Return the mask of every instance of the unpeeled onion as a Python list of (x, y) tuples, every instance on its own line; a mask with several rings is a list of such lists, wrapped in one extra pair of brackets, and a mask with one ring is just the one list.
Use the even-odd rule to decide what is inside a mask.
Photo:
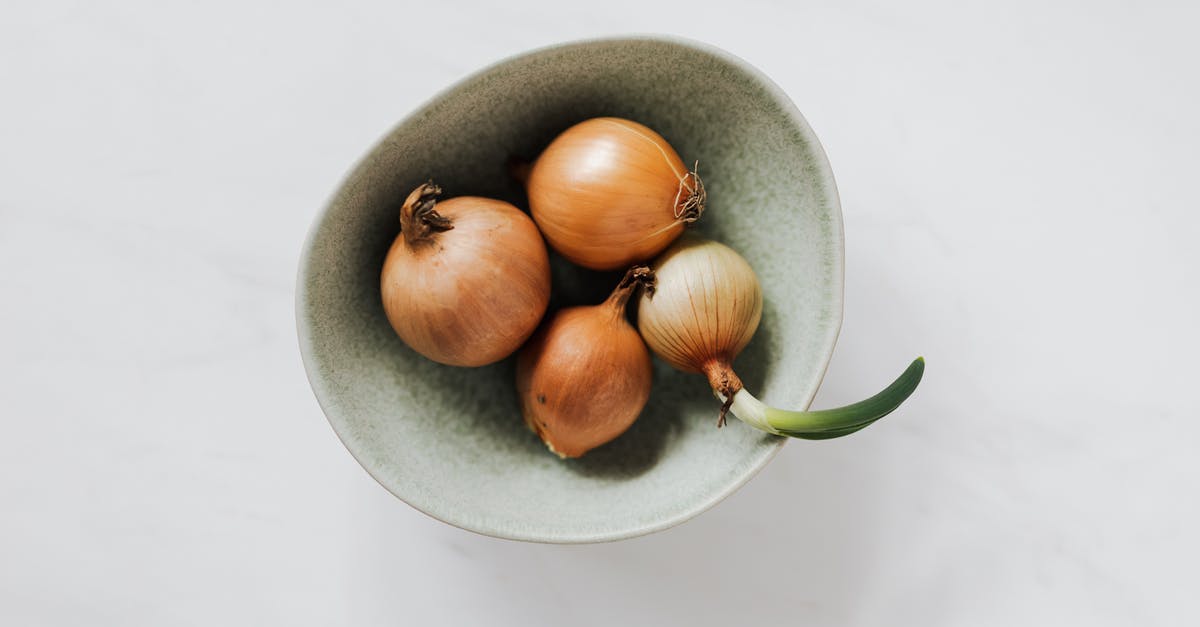
[(704, 374), (717, 397), (722, 403), (717, 426), (723, 425), (727, 411), (754, 427), (775, 434), (808, 439), (827, 439), (847, 435), (868, 426), (897, 408), (915, 389), (924, 371), (924, 358), (917, 358), (895, 382), (878, 394), (864, 401), (840, 408), (814, 411), (786, 411), (767, 406), (748, 392), (732, 368), (733, 361), (751, 340), (760, 322), (763, 305), (763, 293), (753, 269), (735, 250), (717, 242), (689, 236), (678, 241), (655, 261), (656, 289), (643, 295), (638, 307), (638, 327), (651, 350), (677, 369)]
[(645, 266), (631, 268), (607, 300), (598, 305), (563, 309), (550, 316), (519, 354), (517, 365), (517, 387), (525, 422), (559, 457), (576, 457), (619, 436), (636, 420), (649, 397), (652, 379), (652, 367), (650, 355), (640, 336), (624, 317), (626, 304), (639, 284), (653, 290), (653, 276)]
[(415, 351), (439, 363), (458, 366), (480, 366), (498, 361), (515, 352), (534, 331), (548, 306), (550, 291), (549, 258), (543, 241), (531, 218), (507, 202), (479, 197), (459, 197), (437, 202), (441, 189), (429, 182), (411, 192), (400, 212), (401, 231), (388, 252), (381, 275), (382, 299), (387, 318), (398, 335)]
[(642, 124), (620, 118), (606, 117), (587, 120), (564, 131), (544, 150), (527, 173), (526, 184), (532, 216), (551, 247), (576, 264), (599, 270), (614, 270), (652, 259), (683, 232), (685, 225), (701, 217), (707, 195), (694, 167), (690, 171), (673, 148), (660, 135)]

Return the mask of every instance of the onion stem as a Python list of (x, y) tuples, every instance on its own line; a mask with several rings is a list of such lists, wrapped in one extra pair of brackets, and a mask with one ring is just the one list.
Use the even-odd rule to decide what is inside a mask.
[[(877, 394), (860, 402), (838, 408), (812, 411), (788, 411), (771, 407), (756, 398), (745, 389), (738, 390), (733, 397), (730, 410), (737, 418), (754, 427), (774, 434), (810, 440), (830, 439), (847, 435), (866, 427), (895, 410), (914, 392), (922, 377), (924, 369), (924, 357), (918, 357), (892, 384)], [(726, 398), (718, 391), (714, 390), (715, 395), (724, 402)]]

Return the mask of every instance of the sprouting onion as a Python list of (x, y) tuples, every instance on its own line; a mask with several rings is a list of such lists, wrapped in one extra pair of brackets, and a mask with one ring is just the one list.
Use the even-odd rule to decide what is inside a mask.
[[(913, 393), (922, 377), (924, 369), (924, 359), (918, 356), (892, 384), (877, 394), (865, 400), (841, 408), (810, 411), (789, 411), (770, 407), (742, 388), (733, 394), (728, 410), (745, 423), (774, 434), (813, 440), (830, 439), (848, 435), (866, 427), (892, 412)], [(723, 401), (727, 398), (720, 392), (716, 392), (718, 399)]]
[(677, 369), (704, 374), (722, 404), (717, 425), (723, 426), (727, 412), (756, 428), (774, 434), (813, 440), (836, 438), (858, 431), (892, 412), (913, 393), (924, 373), (924, 359), (919, 357), (889, 386), (878, 394), (858, 403), (835, 409), (808, 411), (788, 411), (767, 406), (745, 389), (732, 367), (732, 362), (753, 337), (761, 318), (763, 298), (762, 291), (753, 269), (736, 251), (720, 243), (688, 235), (680, 239), (655, 261), (656, 290), (643, 293), (638, 309), (638, 328), (650, 349)]

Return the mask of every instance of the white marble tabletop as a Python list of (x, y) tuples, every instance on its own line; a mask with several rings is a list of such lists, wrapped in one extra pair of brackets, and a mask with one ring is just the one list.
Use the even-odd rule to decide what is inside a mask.
[[(7, 625), (837, 625), (1180, 625), (1200, 622), (1192, 563), (1200, 554), (1200, 403), (1197, 398), (1200, 304), (1198, 12), (1194, 3), (1054, 2), (774, 3), (746, 0), (712, 9), (681, 3), (464, 3), (68, 2), (8, 3), (0, 12), (0, 469), (0, 624)], [(391, 125), (437, 90), (498, 58), (552, 42), (624, 32), (672, 32), (718, 45), (758, 66), (792, 96), (826, 146), (842, 193), (847, 237), (846, 325), (816, 407), (842, 405), (878, 388), (917, 352), (930, 364), (921, 390), (900, 412), (858, 435), (825, 443), (792, 442), (753, 482), (711, 511), (671, 531), (616, 544), (567, 547), (507, 543), (454, 529), (416, 512), (376, 485), (341, 446), (312, 397), (299, 360), (293, 316), (294, 275), (300, 244), (312, 219), (352, 162)]]

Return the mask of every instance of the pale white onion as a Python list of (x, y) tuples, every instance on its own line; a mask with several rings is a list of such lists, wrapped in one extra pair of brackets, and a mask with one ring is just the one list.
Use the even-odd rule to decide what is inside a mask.
[(773, 408), (755, 398), (746, 390), (732, 368), (733, 361), (751, 340), (761, 320), (763, 304), (763, 294), (753, 269), (736, 251), (720, 243), (686, 235), (669, 248), (652, 266), (656, 276), (656, 289), (643, 293), (638, 312), (638, 327), (651, 350), (677, 369), (705, 374), (716, 398), (723, 402), (717, 423), (722, 426), (729, 411), (751, 426), (770, 433), (808, 439), (827, 439), (847, 435), (865, 427), (892, 411), (914, 391), (924, 372), (924, 360), (919, 358), (889, 387), (869, 399), (842, 408), (813, 411), (790, 411)]

